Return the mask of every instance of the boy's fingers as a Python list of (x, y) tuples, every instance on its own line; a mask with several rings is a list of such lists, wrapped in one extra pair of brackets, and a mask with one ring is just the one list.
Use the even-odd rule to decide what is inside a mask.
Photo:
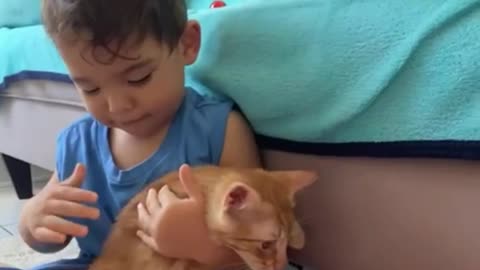
[(62, 184), (76, 187), (80, 187), (84, 180), (85, 176), (85, 167), (81, 164), (77, 164), (73, 172), (68, 179), (65, 180)]
[(98, 196), (95, 192), (74, 187), (63, 186), (59, 186), (53, 190), (53, 197), (59, 199), (77, 202), (96, 202), (98, 198)]
[(66, 242), (67, 236), (64, 234), (56, 232), (45, 227), (38, 227), (32, 234), (32, 235), (37, 241), (45, 243), (54, 243), (61, 244)]
[(152, 189), (150, 189), (147, 194), (146, 202), (146, 206), (148, 213), (153, 213), (157, 211), (161, 206), (159, 201), (157, 197), (157, 193), (156, 190)]
[(154, 250), (158, 252), (158, 247), (154, 239), (148, 235), (144, 232), (140, 230), (138, 230), (136, 234), (147, 246)]
[(180, 167), (179, 171), (179, 175), (180, 181), (182, 185), (189, 197), (195, 200), (202, 200), (203, 197), (200, 189), (195, 178), (192, 173), (191, 170), (190, 166), (186, 164), (184, 164)]
[(164, 185), (160, 190), (158, 193), (158, 197), (157, 200), (159, 201), (162, 206), (166, 206), (176, 200), (180, 200), (181, 199), (177, 198), (175, 194), (171, 191), (167, 185)]
[(78, 224), (72, 222), (56, 216), (50, 215), (52, 216), (47, 216), (44, 220), (42, 225), (47, 228), (51, 230), (62, 234), (74, 236), (72, 237), (83, 237), (87, 235), (88, 233), (88, 227)]
[(139, 203), (137, 207), (138, 219), (139, 226), (142, 230), (147, 231), (148, 231), (148, 227), (150, 226), (151, 220), (150, 214), (148, 212), (143, 205), (143, 204)]
[(99, 217), (100, 213), (97, 208), (91, 207), (78, 203), (68, 201), (60, 200), (48, 200), (47, 211), (50, 213), (58, 216), (69, 217), (83, 218), (90, 219), (96, 219)]

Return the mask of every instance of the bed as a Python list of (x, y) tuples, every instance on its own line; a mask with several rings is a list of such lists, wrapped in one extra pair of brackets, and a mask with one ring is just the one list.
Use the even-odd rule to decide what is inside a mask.
[[(84, 112), (65, 71), (63, 65), (54, 48), (39, 24), (32, 24), (33, 18), (29, 25), (25, 22), (15, 21), (17, 27), (0, 27), (0, 81), (0, 151), (13, 181), (19, 199), (25, 199), (32, 196), (32, 189), (30, 164), (52, 171), (54, 168), (53, 157), (54, 144), (56, 135), (61, 128)], [(13, 2), (12, 12), (18, 9), (17, 4), (21, 6), (21, 2)], [(2, 4), (8, 5), (8, 1)]]
[(54, 167), (54, 154), (56, 136), (60, 129), (85, 112), (75, 94), (75, 90), (71, 84), (57, 82), (34, 80), (27, 80), (14, 83), (6, 89), (0, 91), (0, 149), (15, 185), (18, 197), (24, 199), (32, 196), (30, 164), (53, 171)]
[[(306, 250), (295, 255), (294, 259), (315, 269), (344, 270), (419, 269), (479, 269), (480, 259), (476, 253), (480, 246), (480, 218), (476, 208), (480, 203), (480, 148), (479, 109), (480, 94), (478, 48), (480, 33), (478, 4), (474, 1), (446, 1), (443, 6), (437, 6), (436, 1), (371, 1), (366, 2), (336, 1), (329, 5), (314, 1), (280, 1), (273, 3), (263, 2), (211, 13), (199, 11), (193, 15), (202, 22), (204, 38), (198, 64), (188, 68), (188, 83), (204, 92), (214, 90), (235, 100), (254, 127), (267, 169), (310, 169), (319, 172), (320, 179), (299, 198), (298, 210), (308, 234)], [(54, 137), (61, 128), (84, 113), (62, 66), (51, 49), (46, 49), (44, 67), (36, 73), (23, 73), (0, 90), (0, 151), (17, 170), (20, 191), (29, 189), (22, 165), (29, 163), (53, 170)], [(27, 37), (39, 50), (29, 53), (38, 55), (42, 45), (32, 37), (44, 38), (40, 32)], [(239, 19), (252, 25), (240, 35), (236, 34)], [(253, 51), (258, 58), (244, 57)], [(378, 30), (379, 35), (372, 36), (371, 29)], [(400, 30), (391, 33), (392, 24)], [(360, 50), (366, 57), (355, 57)], [(292, 65), (297, 72), (291, 77)], [(361, 14), (355, 11), (372, 9)], [(272, 31), (273, 24), (279, 31)]]

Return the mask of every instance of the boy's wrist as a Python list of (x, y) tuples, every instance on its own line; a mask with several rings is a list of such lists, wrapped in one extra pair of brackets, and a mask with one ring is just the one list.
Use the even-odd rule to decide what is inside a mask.
[(66, 247), (69, 243), (71, 241), (71, 237), (67, 237), (65, 242), (60, 244), (52, 243), (45, 243), (39, 242), (33, 239), (31, 243), (26, 243), (34, 250), (40, 253), (54, 253), (60, 251)]
[(25, 227), (20, 229), (20, 233), (22, 238), (27, 245), (34, 250), (40, 253), (54, 253), (59, 251), (66, 247), (69, 243), (71, 241), (72, 237), (67, 237), (65, 242), (63, 243), (58, 244), (54, 243), (44, 243), (39, 241), (35, 239), (29, 230)]

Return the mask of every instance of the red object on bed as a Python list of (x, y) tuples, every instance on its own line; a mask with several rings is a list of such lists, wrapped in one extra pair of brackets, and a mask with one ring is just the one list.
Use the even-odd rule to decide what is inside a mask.
[(217, 1), (213, 1), (210, 6), (210, 8), (220, 8), (226, 6), (226, 3), (222, 1), (216, 0)]

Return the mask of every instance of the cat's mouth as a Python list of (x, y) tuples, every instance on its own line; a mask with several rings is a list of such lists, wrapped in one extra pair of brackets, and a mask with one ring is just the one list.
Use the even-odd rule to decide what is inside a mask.
[(247, 264), (242, 262), (243, 263), (228, 265), (224, 266), (221, 268), (218, 269), (220, 270), (250, 270), (248, 265)]
[(257, 258), (256, 257), (249, 253), (242, 252), (238, 252), (239, 256), (245, 261), (247, 266), (252, 270), (283, 270), (286, 268), (287, 264), (287, 260), (285, 256), (275, 256), (275, 258), (263, 259), (264, 260)]

